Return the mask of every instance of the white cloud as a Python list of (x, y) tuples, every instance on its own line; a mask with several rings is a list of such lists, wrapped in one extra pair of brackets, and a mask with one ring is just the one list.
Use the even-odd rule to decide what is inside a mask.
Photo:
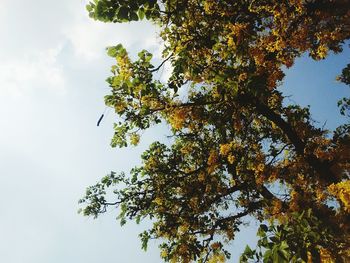
[[(145, 49), (151, 52), (154, 56), (154, 65), (157, 66), (162, 60), (162, 54), (164, 46), (163, 41), (159, 36), (159, 31), (157, 27), (146, 21), (142, 22), (124, 23), (104, 23), (92, 20), (88, 15), (86, 11), (82, 12), (76, 12), (76, 17), (74, 18), (74, 22), (63, 30), (66, 38), (72, 45), (76, 56), (80, 59), (91, 61), (101, 60), (106, 57), (105, 47), (115, 45), (121, 43), (125, 46), (130, 53), (131, 56), (135, 56), (140, 49)], [(170, 63), (165, 63), (156, 76), (162, 81), (167, 81), (172, 71), (172, 67)], [(86, 1), (80, 5), (80, 9), (84, 11), (85, 7)]]
[(148, 46), (153, 46), (152, 40), (157, 38), (156, 37), (155, 27), (149, 22), (143, 22), (122, 24), (104, 23), (97, 21), (95, 21), (88, 17), (86, 13), (79, 13), (79, 16), (77, 16), (75, 22), (64, 30), (66, 38), (72, 43), (76, 55), (88, 60), (96, 59), (105, 56), (105, 48), (108, 46), (115, 45), (121, 43), (127, 48), (131, 48), (135, 45), (143, 47), (140, 43), (140, 39), (145, 39), (144, 43)]
[(1, 39), (0, 62), (0, 206), (3, 212), (0, 221), (0, 262), (12, 263), (73, 262), (115, 262), (115, 253), (101, 253), (101, 251), (116, 251), (120, 262), (139, 262), (140, 257), (145, 262), (159, 262), (158, 251), (155, 246), (151, 253), (144, 254), (140, 251), (137, 236), (138, 228), (128, 225), (127, 230), (118, 228), (113, 220), (91, 222), (76, 213), (78, 207), (77, 200), (81, 197), (85, 187), (96, 182), (103, 175), (111, 170), (127, 170), (138, 163), (141, 149), (110, 149), (109, 143), (112, 132), (112, 124), (105, 119), (103, 126), (96, 128), (96, 121), (103, 106), (103, 96), (107, 86), (104, 82), (110, 62), (105, 54), (105, 46), (123, 43), (133, 57), (140, 49), (146, 48), (155, 53), (159, 49), (154, 28), (150, 23), (113, 24), (105, 24), (88, 19), (84, 6), (87, 1), (55, 0), (0, 0), (0, 33)]
[(34, 90), (45, 88), (60, 93), (64, 92), (64, 84), (65, 84), (62, 66), (57, 61), (57, 57), (61, 50), (61, 46), (49, 49), (29, 55), (23, 58), (4, 59), (0, 65), (0, 81), (1, 85), (0, 90), (0, 94), (6, 95), (17, 96), (23, 95)]

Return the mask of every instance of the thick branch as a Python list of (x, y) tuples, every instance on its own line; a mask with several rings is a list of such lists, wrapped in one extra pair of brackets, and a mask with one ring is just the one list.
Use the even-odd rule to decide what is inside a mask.
[(329, 183), (333, 183), (338, 181), (337, 176), (331, 171), (331, 167), (330, 163), (321, 160), (317, 158), (311, 154), (305, 154), (305, 150), (306, 144), (299, 136), (293, 127), (287, 122), (278, 114), (257, 99), (253, 97), (246, 95), (241, 95), (245, 103), (248, 103), (256, 108), (257, 112), (268, 119), (276, 124), (284, 133), (289, 140), (293, 145), (298, 155), (304, 157), (307, 162), (322, 178), (324, 180)]
[(170, 55), (165, 59), (164, 59), (160, 65), (156, 68), (150, 70), (150, 72), (155, 72), (159, 70), (173, 55), (172, 53), (171, 55)]

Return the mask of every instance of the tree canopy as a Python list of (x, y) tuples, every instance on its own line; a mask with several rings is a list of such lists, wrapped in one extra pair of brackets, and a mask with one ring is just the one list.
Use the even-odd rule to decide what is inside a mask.
[[(86, 6), (91, 17), (106, 22), (124, 22), (148, 19), (160, 27), (164, 46), (162, 63), (158, 66), (152, 65), (152, 54), (144, 49), (133, 61), (124, 47), (119, 45), (108, 48), (108, 55), (117, 60), (110, 70), (112, 74), (107, 81), (112, 90), (105, 98), (106, 105), (114, 108), (120, 120), (116, 124), (111, 146), (120, 147), (139, 144), (141, 132), (159, 123), (167, 123), (171, 126), (172, 143), (166, 145), (155, 141), (142, 156), (142, 165), (131, 170), (130, 175), (112, 173), (87, 190), (82, 211), (86, 215), (98, 216), (110, 207), (118, 207), (121, 225), (128, 220), (139, 221), (148, 217), (153, 223), (153, 227), (140, 234), (143, 248), (147, 248), (147, 241), (152, 238), (161, 240), (161, 258), (171, 262), (224, 262), (230, 255), (226, 245), (233, 239), (244, 219), (250, 216), (262, 223), (258, 232), (259, 240), (256, 250), (248, 247), (241, 256), (241, 262), (345, 262), (350, 259), (350, 182), (349, 178), (350, 158), (350, 125), (345, 123), (332, 132), (320, 128), (313, 122), (308, 108), (284, 103), (284, 96), (279, 89), (284, 77), (283, 69), (293, 66), (295, 59), (306, 53), (315, 60), (324, 59), (328, 54), (341, 52), (350, 37), (350, 2), (346, 0), (243, 0), (237, 1), (191, 0), (95, 0)], [(166, 83), (155, 79), (155, 73), (163, 67), (166, 61), (172, 64), (172, 75)], [(338, 102), (341, 114), (350, 117), (350, 98), (345, 98)], [(350, 85), (350, 63), (337, 79)], [(110, 188), (114, 195), (109, 194)]]

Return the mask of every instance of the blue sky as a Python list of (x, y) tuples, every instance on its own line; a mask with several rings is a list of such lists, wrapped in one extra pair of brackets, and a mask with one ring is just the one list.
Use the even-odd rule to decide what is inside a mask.
[[(86, 187), (93, 184), (110, 171), (127, 171), (139, 162), (139, 156), (149, 143), (158, 138), (164, 138), (166, 130), (154, 129), (146, 132), (140, 147), (128, 149), (112, 149), (109, 144), (112, 135), (113, 113), (108, 114), (100, 127), (96, 127), (96, 121), (104, 110), (103, 97), (109, 90), (105, 80), (109, 73), (109, 68), (113, 61), (105, 55), (105, 46), (123, 43), (133, 55), (139, 50), (145, 48), (158, 54), (160, 47), (155, 28), (148, 23), (118, 24), (105, 24), (90, 20), (85, 11), (85, 1), (54, 0), (0, 0), (0, 7), (0, 119), (0, 262), (13, 263), (52, 263), (73, 262), (96, 263), (128, 262), (133, 263), (160, 262), (157, 245), (152, 243), (147, 253), (142, 252), (137, 235), (146, 226), (129, 223), (122, 229), (115, 220), (116, 213), (112, 211), (96, 220), (77, 215), (78, 201), (82, 196)], [(335, 82), (335, 77), (348, 60), (350, 53), (348, 47), (344, 54), (316, 63), (307, 58), (300, 59), (292, 69), (288, 70), (286, 82), (282, 89), (287, 94), (293, 94), (292, 100), (303, 105), (310, 105), (316, 120), (331, 129), (344, 120), (339, 118), (336, 102), (342, 96), (349, 95), (349, 89)], [(239, 234), (232, 251), (235, 259), (246, 243), (254, 240), (255, 229), (251, 227)]]

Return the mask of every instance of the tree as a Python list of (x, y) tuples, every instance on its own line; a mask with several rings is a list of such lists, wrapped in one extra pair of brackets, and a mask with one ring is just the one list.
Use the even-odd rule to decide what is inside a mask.
[[(291, 0), (287, 1), (259, 0), (222, 1), (204, 0), (96, 0), (88, 4), (87, 8), (92, 18), (107, 22), (123, 22), (147, 19), (159, 25), (164, 42), (163, 61), (157, 68), (151, 64), (152, 54), (144, 50), (138, 54), (138, 59), (132, 61), (124, 47), (119, 45), (108, 48), (108, 55), (115, 58), (117, 63), (111, 67), (112, 76), (107, 79), (112, 91), (105, 98), (106, 105), (111, 106), (123, 121), (116, 123), (112, 146), (124, 147), (138, 144), (141, 131), (162, 122), (170, 124), (173, 141), (169, 146), (155, 141), (142, 156), (142, 165), (131, 170), (130, 175), (112, 173), (87, 189), (86, 196), (82, 199), (84, 215), (98, 216), (110, 207), (119, 207), (121, 225), (129, 219), (139, 221), (149, 217), (153, 222), (153, 227), (140, 235), (143, 248), (147, 248), (147, 241), (151, 238), (162, 239), (161, 256), (167, 262), (222, 262), (230, 256), (224, 245), (232, 240), (246, 216), (251, 216), (262, 222), (258, 234), (261, 238), (255, 250), (248, 247), (241, 257), (242, 263), (253, 259), (268, 262), (344, 262), (349, 259), (350, 235), (350, 182), (349, 178), (350, 156), (350, 124), (343, 124), (332, 133), (315, 126), (308, 108), (283, 104), (284, 97), (278, 88), (284, 78), (283, 67), (291, 67), (296, 58), (307, 52), (316, 61), (324, 58), (331, 52), (340, 53), (350, 35), (350, 2), (346, 0)], [(172, 75), (166, 84), (154, 79), (154, 75), (167, 60), (172, 64)], [(344, 98), (339, 104), (342, 114), (349, 116), (349, 98)], [(338, 79), (349, 85), (349, 65)], [(107, 200), (109, 189), (114, 190), (115, 200)]]

